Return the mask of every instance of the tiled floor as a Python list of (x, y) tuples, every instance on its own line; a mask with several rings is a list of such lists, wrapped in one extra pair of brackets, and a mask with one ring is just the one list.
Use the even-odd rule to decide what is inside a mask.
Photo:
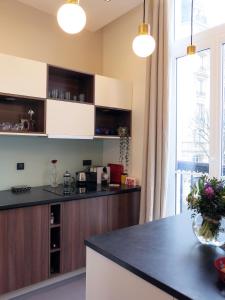
[(25, 295), (20, 296), (13, 298), (10, 299), (13, 300), (48, 300), (52, 299), (57, 300), (85, 300), (85, 274), (83, 274), (63, 281), (52, 285), (48, 287), (42, 288), (33, 292), (31, 292)]

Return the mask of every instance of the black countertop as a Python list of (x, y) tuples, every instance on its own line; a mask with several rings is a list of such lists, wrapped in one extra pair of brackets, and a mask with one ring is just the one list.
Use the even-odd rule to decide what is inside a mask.
[(201, 245), (197, 240), (192, 231), (192, 221), (188, 214), (164, 219), (141, 225), (131, 227), (88, 239), (85, 244), (99, 253), (117, 263), (133, 273), (163, 290), (167, 293), (178, 299), (215, 300), (225, 298), (225, 286), (218, 279), (217, 273), (214, 267), (213, 263), (216, 258), (221, 256), (225, 256), (224, 249)]
[(122, 187), (103, 187), (100, 185), (95, 188), (84, 193), (79, 193), (78, 188), (75, 194), (65, 196), (61, 195), (57, 195), (53, 193), (43, 190), (50, 187), (46, 186), (36, 187), (31, 188), (31, 190), (27, 192), (19, 194), (15, 194), (10, 191), (12, 190), (0, 191), (0, 210), (4, 210), (8, 209), (38, 205), (47, 204), (58, 202), (68, 201), (73, 200), (77, 200), (89, 198), (93, 198), (103, 196), (118, 194), (132, 192), (141, 190), (140, 186), (134, 187), (120, 186)]

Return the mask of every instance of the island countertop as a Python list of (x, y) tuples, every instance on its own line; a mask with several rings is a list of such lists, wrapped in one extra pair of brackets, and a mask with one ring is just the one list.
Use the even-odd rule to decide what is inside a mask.
[(225, 286), (218, 280), (218, 276), (213, 264), (215, 259), (225, 255), (224, 250), (220, 248), (202, 245), (198, 242), (192, 231), (191, 219), (187, 214), (164, 219), (123, 229), (99, 236), (93, 237), (85, 241), (85, 245), (116, 263), (169, 294), (178, 299), (215, 300), (225, 298)]
[(133, 192), (142, 190), (140, 186), (131, 187), (125, 186), (114, 187), (97, 185), (94, 189), (88, 190), (88, 189), (84, 192), (80, 193), (78, 188), (73, 194), (69, 195), (60, 195), (47, 191), (45, 191), (51, 187), (47, 186), (33, 187), (30, 191), (22, 193), (16, 194), (10, 190), (0, 191), (0, 210), (4, 210), (9, 209), (39, 205), (48, 204), (58, 202), (63, 202), (73, 200), (78, 200), (97, 197), (104, 196)]

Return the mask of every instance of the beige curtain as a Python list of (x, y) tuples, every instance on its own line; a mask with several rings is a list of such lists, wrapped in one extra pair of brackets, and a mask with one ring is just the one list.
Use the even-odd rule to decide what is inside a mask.
[(169, 93), (169, 26), (168, 22), (169, 16), (169, 0), (149, 0), (149, 20), (151, 27), (151, 33), (155, 39), (156, 43), (156, 47), (155, 51), (149, 59), (147, 74), (147, 91), (145, 123), (145, 137), (142, 182), (142, 191), (140, 223), (164, 217), (166, 213), (166, 198), (168, 159), (168, 134), (169, 130), (168, 125)]

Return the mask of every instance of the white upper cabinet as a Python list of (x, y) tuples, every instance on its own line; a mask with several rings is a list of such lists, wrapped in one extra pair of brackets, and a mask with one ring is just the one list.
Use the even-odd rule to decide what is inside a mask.
[(99, 75), (95, 75), (95, 105), (100, 106), (115, 108), (122, 109), (126, 109), (130, 110), (132, 107), (132, 87), (131, 83), (130, 83), (116, 79), (103, 76)]
[(46, 98), (47, 71), (47, 65), (44, 63), (3, 54), (0, 54), (0, 93), (19, 95), (31, 97)]
[(93, 139), (94, 133), (94, 105), (87, 104), (73, 103), (68, 102), (64, 101), (54, 100), (47, 100), (46, 128), (46, 132), (50, 138), (60, 138), (89, 139)]

